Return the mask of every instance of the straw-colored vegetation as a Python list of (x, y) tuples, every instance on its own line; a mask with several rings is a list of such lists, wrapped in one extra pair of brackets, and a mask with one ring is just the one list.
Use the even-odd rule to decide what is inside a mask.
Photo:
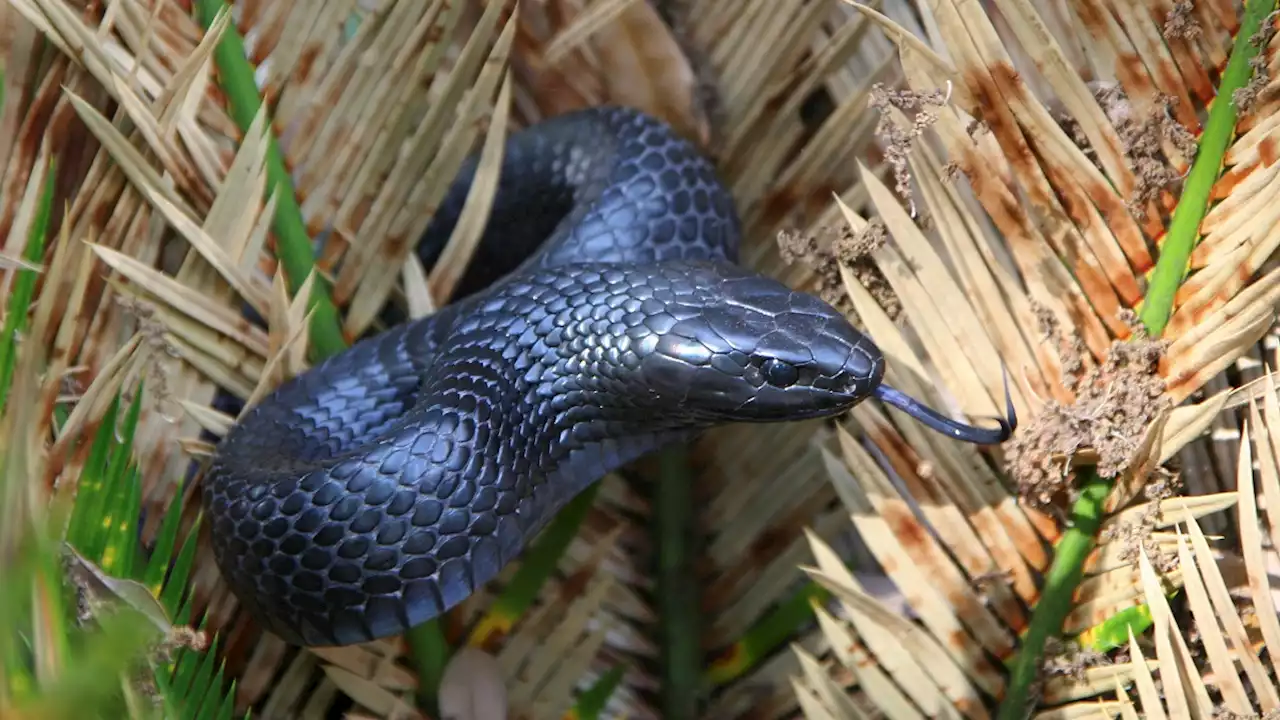
[[(336, 707), (352, 717), (493, 717), (476, 703), (504, 705), (512, 717), (657, 717), (700, 696), (703, 717), (1019, 717), (1028, 692), (1040, 717), (1226, 717), (1280, 712), (1275, 649), (1280, 632), (1269, 576), (1280, 564), (1280, 409), (1274, 376), (1277, 239), (1273, 2), (1084, 0), (849, 2), (842, 0), (467, 0), (240, 0), (231, 15), (215, 0), (9, 0), (2, 6), (4, 94), (0, 120), (0, 294), (4, 315), (0, 338), (0, 558), (0, 714), (7, 718), (79, 717), (92, 706), (106, 717), (321, 717)], [(975, 419), (1002, 412), (1006, 368), (1021, 429), (1003, 448), (960, 446), (870, 401), (839, 422), (722, 429), (695, 445), (683, 470), (679, 453), (608, 478), (571, 505), (523, 559), (451, 616), (397, 639), (349, 648), (300, 650), (259, 631), (221, 582), (201, 528), (191, 468), (234, 420), (211, 405), (217, 385), (250, 400), (371, 328), (386, 302), (423, 316), (447, 297), (480, 230), (505, 132), (541, 118), (602, 101), (632, 104), (667, 119), (716, 158), (747, 226), (744, 262), (845, 307), (887, 353), (894, 386)], [(428, 270), (409, 252), (464, 156), (482, 152), (480, 179), (442, 262)], [(702, 601), (680, 601), (681, 576), (653, 573), (654, 529), (669, 532), (671, 503), (692, 509), (694, 545), (677, 549)], [(241, 317), (244, 303), (268, 320), (265, 332)]]

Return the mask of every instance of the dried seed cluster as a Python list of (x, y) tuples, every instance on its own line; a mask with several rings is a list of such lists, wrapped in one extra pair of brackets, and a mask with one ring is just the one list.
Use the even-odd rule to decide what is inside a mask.
[(887, 232), (880, 218), (873, 218), (862, 232), (854, 233), (846, 225), (835, 228), (824, 227), (813, 233), (804, 233), (793, 230), (780, 231), (777, 240), (781, 257), (788, 265), (798, 262), (814, 271), (817, 277), (817, 294), (826, 302), (853, 318), (855, 325), (859, 324), (839, 271), (841, 263), (849, 268), (852, 274), (868, 291), (890, 318), (896, 321), (902, 315), (902, 304), (872, 258), (872, 253), (884, 244), (887, 238)]

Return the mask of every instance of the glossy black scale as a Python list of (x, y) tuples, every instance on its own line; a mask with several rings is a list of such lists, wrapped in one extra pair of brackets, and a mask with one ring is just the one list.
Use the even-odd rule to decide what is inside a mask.
[[(829, 305), (736, 265), (740, 225), (730, 196), (707, 161), (662, 123), (631, 109), (597, 108), (555, 118), (509, 137), (495, 209), (456, 302), (429, 317), (370, 338), (281, 386), (246, 415), (221, 443), (204, 482), (204, 506), (212, 522), (216, 562), (235, 593), (265, 627), (291, 642), (312, 645), (349, 644), (397, 634), (452, 607), (498, 573), (567, 501), (609, 471), (662, 446), (721, 423), (785, 421), (837, 415), (877, 389), (885, 367), (880, 352)], [(436, 261), (461, 209), (476, 166), (470, 159), (417, 250), (428, 268)]]

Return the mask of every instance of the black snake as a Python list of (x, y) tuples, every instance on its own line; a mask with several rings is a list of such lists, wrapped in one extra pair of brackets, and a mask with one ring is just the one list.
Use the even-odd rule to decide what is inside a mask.
[[(990, 431), (956, 423), (881, 383), (885, 360), (876, 346), (827, 303), (737, 265), (740, 225), (732, 199), (708, 161), (663, 123), (634, 110), (597, 108), (559, 116), (509, 136), (491, 219), (454, 302), (431, 315), (368, 338), (282, 385), (242, 417), (222, 440), (204, 478), (203, 497), (218, 565), (236, 596), (267, 629), (298, 645), (351, 644), (400, 633), (450, 609), (499, 573), (570, 499), (623, 463), (722, 423), (787, 421), (836, 415), (874, 395), (941, 431), (970, 442), (999, 443), (1012, 433), (1014, 414)], [(468, 158), (417, 250), (428, 268), (436, 261), (461, 212), (479, 158)]]

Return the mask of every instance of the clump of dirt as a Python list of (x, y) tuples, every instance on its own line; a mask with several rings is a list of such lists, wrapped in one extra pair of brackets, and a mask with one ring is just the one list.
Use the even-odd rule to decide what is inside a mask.
[(1192, 40), (1203, 34), (1203, 29), (1194, 15), (1194, 2), (1190, 0), (1178, 0), (1168, 14), (1163, 27), (1163, 33), (1166, 38)]
[[(1064, 362), (1064, 386), (1076, 396), (1069, 405), (1050, 400), (1041, 413), (1009, 442), (1008, 469), (1025, 501), (1034, 507), (1048, 508), (1073, 499), (1075, 478), (1070, 460), (1083, 449), (1091, 449), (1099, 455), (1096, 470), (1103, 478), (1114, 478), (1127, 467), (1142, 440), (1145, 431), (1152, 419), (1168, 405), (1163, 381), (1158, 374), (1158, 364), (1169, 343), (1147, 339), (1139, 326), (1131, 340), (1113, 342), (1105, 361), (1098, 367), (1086, 354), (1079, 339), (1067, 339), (1049, 311), (1037, 309), (1044, 341), (1053, 342)], [(1130, 312), (1127, 322), (1135, 321)]]
[[(911, 188), (908, 167), (908, 158), (914, 141), (938, 120), (938, 115), (935, 109), (945, 105), (951, 92), (938, 89), (927, 93), (907, 90), (888, 90), (882, 82), (872, 85), (870, 106), (880, 114), (874, 133), (884, 144), (885, 159), (894, 167), (895, 188), (900, 198), (907, 203), (911, 217), (916, 217), (917, 213)], [(915, 111), (911, 127), (904, 128), (895, 123), (889, 110), (892, 106), (906, 114)]]
[(902, 315), (902, 305), (889, 283), (872, 259), (872, 253), (884, 244), (887, 238), (886, 230), (879, 218), (873, 218), (862, 232), (855, 233), (844, 225), (837, 228), (823, 227), (814, 233), (804, 233), (797, 230), (780, 230), (777, 240), (781, 257), (789, 265), (798, 262), (814, 271), (817, 276), (819, 297), (850, 317), (856, 326), (863, 329), (846, 290), (839, 269), (839, 265), (845, 265), (856, 279), (868, 291), (890, 318), (896, 321)]
[(1161, 500), (1175, 496), (1179, 488), (1175, 477), (1170, 473), (1158, 468), (1154, 474), (1158, 477), (1143, 488), (1144, 496), (1149, 502), (1135, 523), (1120, 523), (1107, 528), (1099, 537), (1102, 542), (1118, 541), (1123, 544), (1118, 558), (1125, 563), (1137, 563), (1140, 550), (1144, 551), (1156, 571), (1161, 574), (1171, 571), (1178, 566), (1178, 555), (1174, 550), (1161, 548), (1153, 537), (1157, 517), (1161, 511)]
[(1238, 113), (1243, 118), (1263, 97), (1269, 82), (1268, 55), (1265, 51), (1276, 31), (1273, 23), (1279, 11), (1270, 14), (1263, 21), (1258, 31), (1249, 40), (1250, 45), (1260, 51), (1249, 61), (1252, 74), (1250, 80), (1245, 86), (1234, 91), (1232, 98)]
[(1111, 665), (1117, 662), (1102, 653), (1081, 647), (1074, 641), (1066, 641), (1051, 637), (1046, 640), (1038, 673), (1029, 690), (1029, 696), (1035, 700), (1030, 706), (1034, 707), (1043, 696), (1045, 683), (1053, 679), (1063, 677), (1069, 678), (1075, 682), (1084, 682), (1086, 678), (1085, 671), (1090, 668)]
[(1104, 653), (1081, 647), (1076, 641), (1066, 641), (1056, 638), (1051, 638), (1046, 641), (1042, 670), (1046, 678), (1067, 676), (1079, 682), (1085, 681), (1085, 671), (1090, 668), (1111, 665), (1114, 661)]
[(1198, 147), (1195, 137), (1175, 119), (1172, 111), (1177, 99), (1166, 95), (1157, 95), (1155, 109), (1144, 117), (1138, 115), (1120, 87), (1115, 84), (1099, 84), (1093, 92), (1114, 125), (1136, 176), (1134, 193), (1127, 203), (1131, 212), (1140, 220), (1146, 218), (1146, 206), (1158, 198), (1163, 191), (1176, 192), (1184, 178), (1170, 166), (1162, 150), (1162, 142), (1168, 142), (1190, 163), (1195, 157)]

